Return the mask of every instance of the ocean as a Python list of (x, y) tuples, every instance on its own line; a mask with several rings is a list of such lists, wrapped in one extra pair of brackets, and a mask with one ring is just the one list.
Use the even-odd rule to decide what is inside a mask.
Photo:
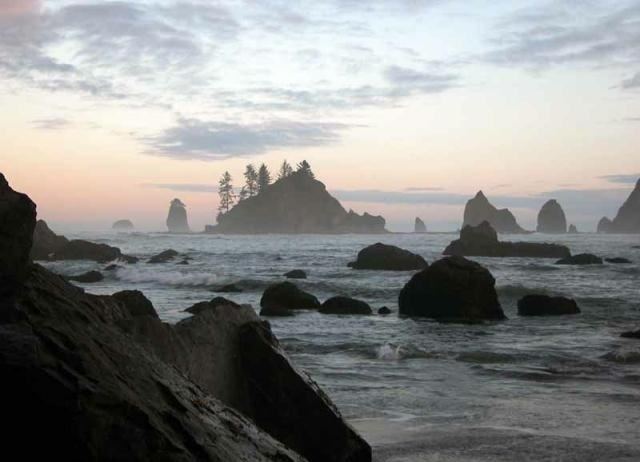
[[(86, 233), (67, 237), (87, 239), (120, 247), (124, 253), (142, 257), (142, 262), (106, 274), (103, 282), (83, 285), (89, 293), (108, 294), (125, 289), (143, 290), (163, 319), (173, 323), (187, 316), (183, 310), (195, 303), (215, 297), (215, 287), (234, 282), (245, 290), (238, 294), (219, 294), (240, 303), (248, 303), (258, 310), (260, 297), (269, 284), (284, 280), (283, 273), (296, 268), (308, 272), (308, 280), (293, 281), (322, 300), (335, 295), (346, 295), (364, 300), (375, 310), (386, 305), (395, 312), (388, 316), (334, 316), (305, 311), (291, 318), (270, 318), (272, 328), (296, 366), (305, 371), (324, 388), (346, 418), (373, 445), (375, 461), (582, 461), (640, 461), (640, 341), (619, 338), (620, 332), (640, 327), (640, 248), (640, 236), (584, 234), (557, 236), (502, 236), (503, 240), (566, 243), (573, 253), (589, 252), (604, 257), (627, 257), (633, 264), (577, 267), (553, 265), (553, 260), (518, 258), (473, 258), (487, 267), (495, 277), (499, 296), (508, 321), (473, 325), (443, 324), (427, 320), (397, 317), (397, 296), (412, 272), (358, 271), (346, 267), (361, 248), (378, 241), (396, 245), (424, 256), (432, 263), (456, 234), (322, 235), (278, 235), (246, 236)], [(573, 316), (522, 318), (516, 312), (517, 299), (529, 293), (557, 294), (575, 298), (583, 313)], [(154, 266), (143, 262), (146, 258), (170, 247), (193, 258), (186, 266), (173, 262)], [(88, 262), (52, 262), (44, 265), (60, 274), (69, 275), (106, 266)]]

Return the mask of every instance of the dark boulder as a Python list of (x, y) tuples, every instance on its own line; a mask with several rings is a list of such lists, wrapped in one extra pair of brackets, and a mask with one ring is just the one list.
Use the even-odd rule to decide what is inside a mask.
[(415, 218), (414, 227), (414, 233), (426, 233), (427, 231), (426, 225), (422, 219), (418, 217)]
[(482, 191), (479, 191), (474, 198), (469, 200), (465, 206), (464, 215), (463, 228), (468, 225), (472, 226), (476, 226), (485, 221), (489, 222), (494, 229), (500, 233), (524, 233), (526, 232), (517, 222), (513, 214), (507, 209), (498, 209), (492, 205)]
[(35, 225), (36, 207), (27, 195), (14, 191), (9, 185), (3, 174), (0, 172), (0, 294), (11, 292), (16, 289), (17, 285), (22, 282), (28, 273), (28, 266)]
[(585, 253), (581, 254), (570, 256), (557, 261), (556, 264), (559, 265), (599, 265), (603, 264), (602, 258), (596, 256), (591, 254)]
[(211, 301), (207, 302), (201, 302), (194, 305), (184, 310), (186, 312), (193, 314), (199, 314), (207, 310), (214, 310), (221, 306), (227, 306), (235, 308), (240, 308), (240, 305), (230, 300), (223, 297), (214, 297)]
[(567, 229), (567, 223), (565, 214), (561, 206), (557, 201), (552, 199), (546, 202), (541, 209), (538, 215), (537, 222), (537, 232), (543, 233), (562, 234), (566, 233)]
[(242, 288), (241, 288), (235, 284), (226, 284), (214, 290), (214, 292), (223, 293), (239, 293), (243, 292)]
[(392, 312), (388, 307), (384, 306), (378, 310), (378, 314), (381, 315), (388, 315), (392, 313)]
[(372, 314), (371, 307), (365, 302), (345, 296), (337, 296), (330, 298), (324, 302), (319, 310), (320, 313), (327, 314), (345, 314), (368, 315)]
[(63, 247), (54, 253), (52, 259), (55, 260), (90, 260), (102, 263), (118, 259), (121, 255), (120, 249), (104, 244), (98, 244), (83, 240), (71, 240)]
[(134, 225), (133, 224), (130, 220), (126, 219), (122, 219), (117, 221), (113, 223), (112, 228), (113, 230), (122, 231), (130, 231), (134, 229)]
[(287, 309), (291, 310), (308, 309), (319, 309), (321, 305), (316, 297), (300, 289), (294, 284), (290, 282), (282, 282), (268, 287), (263, 294), (260, 303), (261, 307), (265, 309)]
[(103, 270), (109, 272), (116, 271), (124, 268), (123, 266), (116, 264), (109, 264), (111, 265), (107, 265)]
[(484, 320), (500, 320), (505, 319), (495, 288), (495, 280), (488, 270), (477, 263), (458, 256), (442, 258), (428, 268), (414, 275), (401, 291), (399, 298), (399, 314), (407, 316), (426, 317), (444, 321), (474, 322)]
[(467, 256), (500, 257), (545, 258), (562, 258), (570, 256), (570, 250), (565, 246), (556, 244), (540, 243), (516, 242), (499, 242), (497, 233), (489, 223), (485, 221), (476, 226), (466, 226), (461, 230), (460, 238), (451, 242), (443, 252), (444, 255)]
[(63, 236), (56, 235), (48, 226), (44, 220), (37, 220), (33, 236), (33, 244), (31, 252), (31, 260), (48, 260), (54, 257), (52, 256), (63, 247), (69, 243), (68, 239)]
[(113, 294), (112, 297), (123, 305), (128, 315), (132, 317), (145, 316), (150, 316), (155, 318), (159, 318), (151, 302), (145, 297), (143, 293), (137, 290), (125, 290)]
[(164, 263), (168, 262), (172, 260), (180, 254), (173, 249), (169, 249), (151, 257), (148, 261), (148, 263), (155, 264), (160, 263)]
[(636, 339), (640, 339), (640, 329), (635, 329), (637, 330), (623, 332), (623, 333), (619, 336), (623, 338)]
[(612, 258), (605, 258), (605, 262), (613, 264), (630, 264), (633, 262), (630, 260), (625, 258), (619, 257), (614, 257)]
[(363, 249), (358, 253), (356, 261), (349, 263), (348, 267), (361, 270), (378, 270), (401, 271), (409, 271), (418, 270), (426, 268), (428, 264), (422, 256), (413, 253), (395, 246), (377, 243)]
[(293, 310), (270, 305), (266, 307), (261, 308), (260, 312), (260, 316), (267, 317), (288, 317), (296, 315)]
[(93, 270), (77, 275), (67, 276), (67, 280), (76, 282), (85, 283), (94, 283), (102, 281), (104, 277), (102, 273), (98, 271)]
[(183, 202), (176, 198), (171, 201), (166, 223), (169, 233), (188, 233), (191, 231), (188, 223), (186, 207)]
[(289, 279), (306, 279), (307, 275), (305, 271), (301, 270), (293, 270), (284, 274), (284, 278), (285, 277)]
[(518, 301), (518, 314), (521, 316), (540, 316), (563, 315), (579, 314), (580, 310), (575, 300), (563, 297), (553, 297), (545, 295), (527, 295)]

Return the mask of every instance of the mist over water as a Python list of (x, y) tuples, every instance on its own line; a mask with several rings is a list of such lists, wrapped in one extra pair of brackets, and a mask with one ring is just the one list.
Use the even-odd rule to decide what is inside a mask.
[[(474, 258), (492, 271), (508, 321), (473, 325), (442, 324), (426, 320), (397, 318), (397, 296), (412, 272), (355, 271), (346, 266), (364, 246), (380, 241), (414, 251), (433, 263), (455, 234), (400, 235), (278, 236), (226, 236), (104, 233), (76, 236), (120, 247), (124, 253), (142, 257), (141, 263), (105, 273), (105, 281), (85, 286), (92, 293), (108, 294), (125, 289), (140, 289), (150, 298), (162, 318), (173, 323), (187, 315), (181, 311), (194, 303), (215, 297), (214, 288), (231, 282), (240, 285), (244, 293), (223, 295), (239, 303), (249, 303), (259, 310), (259, 300), (267, 285), (284, 279), (281, 274), (293, 269), (304, 269), (310, 278), (294, 282), (322, 300), (334, 295), (347, 295), (367, 301), (375, 311), (385, 304), (395, 312), (388, 316), (333, 316), (304, 311), (294, 317), (269, 319), (274, 331), (298, 368), (304, 369), (321, 384), (346, 417), (375, 446), (425, 444), (425, 434), (432, 438), (424, 453), (441, 457), (414, 460), (457, 460), (450, 438), (462, 434), (492, 442), (506, 454), (519, 454), (544, 442), (570, 459), (589, 452), (594, 457), (606, 447), (607, 460), (632, 460), (640, 451), (640, 342), (618, 338), (621, 331), (640, 327), (640, 257), (639, 236), (587, 235), (543, 236), (502, 236), (504, 240), (546, 241), (567, 244), (573, 253), (589, 252), (605, 257), (627, 257), (633, 264), (584, 267), (556, 266), (552, 260), (513, 258)], [(560, 294), (576, 299), (583, 313), (576, 316), (520, 318), (515, 311), (518, 298), (530, 293)], [(170, 247), (191, 257), (190, 265), (145, 263), (146, 258)], [(45, 265), (61, 274), (73, 274), (105, 266), (86, 262), (56, 262)], [(505, 431), (528, 435), (505, 447)], [(489, 448), (472, 460), (491, 460), (493, 449)]]

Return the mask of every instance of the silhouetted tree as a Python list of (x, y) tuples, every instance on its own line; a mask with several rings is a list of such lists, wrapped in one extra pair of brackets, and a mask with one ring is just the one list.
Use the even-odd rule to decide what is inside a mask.
[(262, 163), (258, 171), (258, 192), (262, 192), (271, 182), (271, 175), (266, 165)]
[(220, 202), (218, 210), (222, 214), (228, 212), (235, 202), (236, 197), (234, 191), (233, 192), (232, 177), (227, 170), (222, 176), (219, 182), (219, 192)]
[(252, 164), (247, 164), (244, 175), (246, 184), (246, 191), (247, 197), (255, 196), (258, 192), (258, 173), (255, 168)]
[(316, 178), (312, 171), (309, 163), (305, 160), (302, 161), (302, 162), (298, 164), (297, 169), (297, 171), (305, 174), (312, 178)]
[(280, 168), (278, 175), (278, 179), (282, 179), (287, 177), (291, 175), (293, 173), (293, 169), (291, 165), (286, 161), (288, 160), (284, 160)]

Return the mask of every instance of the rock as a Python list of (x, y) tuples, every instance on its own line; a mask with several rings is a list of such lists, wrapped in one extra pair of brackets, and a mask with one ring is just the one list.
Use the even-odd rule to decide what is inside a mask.
[(556, 262), (557, 265), (599, 265), (603, 264), (602, 258), (596, 256), (591, 254), (585, 253), (571, 256), (561, 259)]
[(244, 291), (238, 286), (234, 284), (228, 284), (220, 287), (215, 290), (214, 291), (214, 292), (223, 293), (240, 293)]
[(366, 315), (372, 314), (371, 307), (365, 302), (348, 297), (340, 296), (336, 296), (331, 298), (330, 298), (324, 302), (319, 310), (320, 313), (327, 314), (343, 314)]
[(319, 309), (321, 305), (316, 297), (298, 288), (295, 284), (288, 282), (284, 282), (272, 285), (267, 288), (262, 296), (260, 304), (262, 308), (269, 309), (287, 309), (291, 310), (308, 309)]
[(267, 317), (285, 317), (294, 316), (295, 314), (293, 310), (282, 308), (275, 306), (269, 306), (267, 307), (261, 308), (260, 312), (260, 316)]
[(171, 201), (170, 207), (166, 223), (169, 233), (190, 233), (190, 228), (188, 222), (186, 208), (185, 204), (176, 198)]
[(537, 316), (564, 315), (579, 314), (580, 310), (575, 300), (563, 297), (553, 297), (545, 295), (527, 295), (518, 301), (518, 314), (521, 316)]
[(122, 219), (124, 220), (119, 220), (113, 223), (112, 228), (113, 230), (122, 231), (130, 231), (134, 229), (134, 225), (131, 221), (127, 219)]
[(182, 265), (189, 265), (189, 260), (185, 258), (186, 259), (184, 259), (177, 263), (179, 264)]
[(465, 226), (460, 233), (460, 239), (451, 242), (443, 252), (444, 255), (470, 256), (497, 257), (547, 258), (564, 258), (570, 256), (570, 251), (568, 247), (556, 244), (540, 243), (514, 242), (499, 242), (497, 232), (486, 221), (477, 226)]
[(574, 224), (571, 224), (568, 229), (567, 233), (572, 234), (579, 234), (579, 232), (577, 228)]
[(640, 339), (640, 329), (639, 329), (632, 331), (628, 331), (624, 332), (619, 336), (623, 338), (636, 339)]
[(494, 229), (499, 233), (527, 233), (524, 229), (520, 227), (512, 213), (507, 209), (503, 209), (499, 210), (491, 204), (482, 191), (479, 191), (475, 197), (467, 202), (464, 213), (464, 217), (463, 228), (468, 225), (472, 226), (476, 226), (485, 221), (489, 222)]
[(414, 233), (426, 233), (427, 231), (426, 225), (422, 219), (418, 217), (415, 218), (414, 229)]
[(305, 271), (301, 270), (293, 270), (284, 274), (285, 277), (291, 279), (306, 279), (307, 275)]
[(173, 249), (169, 249), (162, 252), (151, 257), (147, 262), (153, 264), (162, 263), (166, 263), (172, 260), (180, 254)]
[(92, 270), (79, 275), (69, 276), (68, 275), (67, 280), (76, 282), (85, 283), (94, 283), (102, 281), (105, 277), (98, 271)]
[(348, 266), (355, 269), (401, 271), (409, 271), (427, 268), (428, 264), (421, 256), (395, 246), (376, 243), (361, 250), (358, 254), (356, 261), (349, 263)]
[[(640, 178), (636, 184), (634, 189), (620, 208), (615, 218), (611, 221), (605, 221), (600, 231), (600, 223), (598, 227), (599, 232), (617, 233), (626, 234), (635, 234), (640, 233)], [(604, 218), (602, 220), (609, 220)]]
[(538, 215), (537, 222), (537, 232), (543, 233), (560, 234), (566, 233), (567, 229), (567, 223), (565, 214), (560, 204), (555, 200), (553, 199), (546, 202), (541, 209)]
[(598, 223), (597, 228), (597, 232), (600, 233), (606, 233), (613, 232), (613, 225), (612, 221), (608, 218), (607, 217), (603, 217)]
[(385, 233), (385, 218), (372, 216), (366, 213), (359, 215), (352, 211), (347, 212), (338, 201), (328, 193), (324, 184), (303, 172), (297, 172), (279, 180), (265, 188), (258, 194), (241, 201), (230, 210), (218, 217), (218, 225), (206, 227), (206, 232), (213, 233), (265, 234), (270, 233), (290, 234), (309, 233), (329, 234), (340, 233)]
[(38, 220), (34, 229), (33, 242), (33, 246), (31, 252), (31, 260), (48, 260), (52, 258), (54, 254), (70, 242), (65, 237), (56, 235), (48, 226), (44, 220)]
[(215, 297), (209, 302), (201, 302), (194, 305), (188, 308), (183, 311), (193, 314), (199, 314), (206, 310), (212, 309), (214, 310), (221, 306), (227, 306), (235, 308), (240, 308), (240, 305), (230, 300), (223, 297)]
[(159, 318), (151, 302), (145, 297), (143, 293), (137, 290), (125, 290), (113, 294), (112, 297), (122, 304), (129, 316), (133, 317), (144, 316), (150, 316), (154, 318)]
[(630, 264), (633, 262), (630, 260), (625, 258), (619, 257), (614, 257), (612, 258), (605, 258), (605, 262), (613, 264)]
[(384, 306), (378, 310), (378, 314), (381, 315), (388, 315), (392, 313), (392, 312), (388, 307)]
[(407, 316), (426, 317), (444, 321), (476, 322), (483, 320), (503, 320), (505, 316), (500, 305), (495, 288), (495, 280), (488, 270), (477, 263), (458, 256), (452, 256), (439, 260), (426, 269), (414, 275), (401, 291), (399, 298), (399, 314)]
[(111, 264), (102, 269), (105, 271), (111, 272), (112, 271), (116, 271), (120, 269), (123, 269), (123, 266), (116, 264)]

